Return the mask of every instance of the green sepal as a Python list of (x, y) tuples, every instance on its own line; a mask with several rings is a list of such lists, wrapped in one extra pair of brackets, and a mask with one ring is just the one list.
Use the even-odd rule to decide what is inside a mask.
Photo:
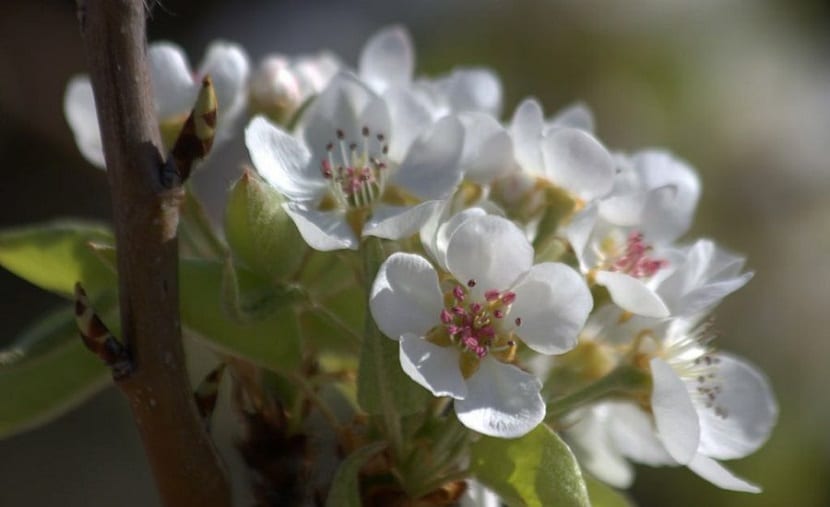
[(484, 436), (471, 446), (471, 457), (470, 470), (480, 482), (497, 493), (508, 506), (549, 507), (589, 506), (588, 492), (577, 461), (568, 446), (546, 425), (542, 424), (527, 434), (516, 439), (505, 439)]
[(41, 288), (69, 299), (74, 298), (74, 286), (79, 280), (91, 295), (116, 287), (117, 279), (112, 269), (106, 265), (92, 249), (90, 244), (101, 245), (114, 245), (114, 239), (110, 231), (101, 225), (77, 221), (61, 221), (34, 225), (0, 231), (0, 265), (20, 277)]
[[(225, 353), (245, 358), (265, 368), (277, 371), (296, 368), (300, 364), (302, 347), (298, 323), (292, 300), (286, 299), (283, 306), (275, 305), (267, 317), (244, 324), (227, 314), (223, 293), (224, 263), (206, 260), (184, 259), (180, 262), (179, 274), (180, 282), (180, 305), (183, 324), (190, 330), (195, 332), (213, 347)], [(238, 282), (243, 292), (262, 290), (262, 281), (250, 273), (237, 270)]]
[(240, 324), (247, 324), (264, 319), (280, 309), (287, 308), (304, 301), (308, 298), (300, 287), (292, 284), (275, 284), (257, 283), (253, 275), (247, 276), (250, 280), (246, 288), (240, 287), (238, 269), (229, 257), (223, 265), (222, 291), (225, 314)]
[(340, 465), (333, 480), (326, 503), (326, 507), (362, 507), (359, 485), (359, 471), (366, 462), (386, 446), (385, 442), (375, 442), (352, 452)]
[(544, 202), (544, 209), (537, 228), (537, 233), (534, 242), (534, 248), (538, 251), (548, 250), (550, 247), (549, 243), (551, 239), (556, 233), (561, 223), (573, 213), (576, 206), (574, 199), (563, 189), (550, 185), (546, 185), (543, 190)]
[(225, 235), (233, 255), (255, 273), (270, 280), (284, 280), (298, 269), (302, 263), (308, 249), (292, 220), (282, 207), (284, 201), (281, 195), (247, 169), (231, 189), (225, 215)]

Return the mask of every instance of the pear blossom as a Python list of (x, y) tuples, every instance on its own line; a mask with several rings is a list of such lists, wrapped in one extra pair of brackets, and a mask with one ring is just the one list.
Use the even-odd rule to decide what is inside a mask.
[(654, 331), (640, 347), (648, 361), (653, 380), (653, 388), (647, 406), (624, 401), (604, 402), (575, 414), (568, 435), (575, 444), (583, 465), (599, 478), (617, 487), (627, 487), (633, 479), (633, 473), (626, 460), (657, 466), (685, 465), (698, 475), (721, 488), (754, 493), (761, 492), (758, 486), (736, 476), (721, 464), (718, 460), (742, 458), (754, 452), (766, 441), (777, 418), (778, 408), (767, 379), (757, 367), (734, 355), (716, 351), (712, 347), (713, 336), (709, 321), (676, 319)]
[(582, 271), (593, 281), (607, 288), (613, 302), (626, 311), (647, 317), (662, 318), (669, 316), (670, 311), (656, 290), (655, 284), (670, 272), (666, 270), (671, 262), (654, 251), (668, 246), (687, 230), (699, 196), (699, 180), (690, 167), (664, 153), (646, 152), (629, 159), (620, 159), (620, 171), (615, 179), (613, 193), (593, 203), (576, 214), (566, 229), (566, 234), (578, 259)]
[[(204, 76), (211, 75), (219, 107), (215, 143), (219, 143), (228, 138), (237, 118), (244, 111), (247, 99), (247, 82), (249, 71), (248, 57), (242, 47), (233, 43), (218, 41), (209, 46), (204, 59), (195, 72), (191, 70), (186, 56), (178, 45), (166, 42), (158, 42), (150, 45), (148, 55), (156, 112), (161, 127), (163, 140), (170, 147), (193, 106)], [(75, 137), (76, 143), (83, 156), (96, 167), (105, 168), (105, 163), (94, 98), (89, 76), (79, 75), (70, 79), (64, 98), (64, 112)]]
[(552, 186), (565, 192), (581, 207), (609, 193), (613, 188), (615, 165), (613, 157), (592, 134), (593, 119), (589, 110), (580, 104), (573, 105), (550, 120), (545, 120), (541, 105), (534, 98), (524, 100), (515, 110), (509, 129), (509, 135), (513, 148), (516, 170), (502, 174), (494, 184), (494, 190), (500, 202), (515, 215), (524, 221), (532, 219), (538, 214), (543, 204), (538, 190)]
[(357, 249), (361, 235), (369, 235), (391, 239), (398, 239), (416, 233), (439, 203), (453, 192), (461, 177), (458, 161), (461, 151), (463, 131), (456, 118), (446, 117), (418, 136), (406, 136), (408, 125), (393, 123), (387, 103), (353, 76), (345, 73), (337, 75), (301, 118), (297, 136), (271, 124), (263, 116), (253, 119), (245, 131), (246, 144), (253, 162), (260, 175), (289, 200), (283, 206), (308, 244), (318, 250)]
[(438, 396), (452, 396), (457, 417), (465, 426), (484, 434), (503, 437), (518, 437), (531, 430), (544, 419), (545, 405), (540, 394), (541, 384), (536, 377), (514, 365), (516, 349), (521, 342), (540, 354), (559, 354), (572, 348), (592, 306), (591, 296), (583, 280), (575, 270), (561, 263), (533, 264), (533, 250), (521, 231), (510, 221), (501, 217), (476, 215), (468, 218), (455, 228), (447, 242), (445, 256), (448, 274), (442, 278), (426, 258), (410, 253), (395, 253), (382, 264), (372, 287), (370, 299), (371, 313), (380, 330), (390, 338), (399, 342), (401, 367), (412, 379)]
[(279, 123), (285, 123), (290, 120), (306, 100), (322, 91), (343, 66), (335, 55), (325, 50), (317, 54), (292, 58), (279, 54), (271, 54), (262, 59), (250, 79), (250, 101), (253, 110), (264, 113)]
[(381, 29), (368, 40), (361, 52), (358, 65), (358, 77), (379, 95), (392, 90), (411, 92), (409, 98), (424, 107), (434, 120), (450, 114), (465, 112), (481, 112), (496, 118), (500, 114), (502, 99), (502, 87), (499, 79), (495, 73), (486, 68), (458, 68), (445, 75), (434, 78), (422, 78), (414, 79), (415, 63), (415, 49), (410, 35), (406, 29), (398, 24)]

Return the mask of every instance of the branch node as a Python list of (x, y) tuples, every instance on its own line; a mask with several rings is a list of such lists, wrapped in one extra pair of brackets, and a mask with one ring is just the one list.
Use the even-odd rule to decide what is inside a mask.
[(87, 295), (81, 284), (76, 281), (75, 288), (75, 316), (82, 340), (87, 348), (98, 356), (111, 369), (114, 381), (119, 381), (129, 376), (134, 369), (129, 351), (109, 330), (91, 306)]

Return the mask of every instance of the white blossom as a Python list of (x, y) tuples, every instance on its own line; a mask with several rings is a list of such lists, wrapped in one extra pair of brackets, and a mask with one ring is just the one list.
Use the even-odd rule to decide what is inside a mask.
[[(247, 82), (249, 71), (249, 61), (245, 52), (238, 44), (216, 41), (209, 46), (203, 61), (195, 72), (191, 69), (185, 54), (177, 45), (166, 42), (158, 42), (151, 45), (148, 52), (155, 107), (165, 141), (173, 141), (193, 106), (204, 76), (211, 75), (218, 103), (217, 126), (215, 142), (219, 143), (228, 138), (235, 121), (244, 110), (247, 99)], [(94, 98), (89, 77), (84, 74), (70, 79), (64, 98), (64, 111), (68, 122), (75, 136), (76, 143), (83, 156), (96, 167), (105, 168), (104, 157)]]
[(246, 145), (259, 174), (290, 200), (284, 206), (308, 244), (317, 250), (356, 249), (361, 235), (371, 235), (396, 240), (417, 232), (439, 203), (453, 192), (461, 177), (458, 161), (461, 151), (463, 131), (457, 120), (451, 117), (440, 120), (417, 136), (407, 135), (408, 124), (393, 122), (387, 102), (349, 74), (339, 74), (303, 114), (297, 134), (293, 135), (271, 124), (262, 117), (255, 118), (246, 129)]
[(559, 263), (533, 264), (533, 250), (522, 233), (512, 222), (500, 217), (475, 215), (459, 224), (447, 241), (445, 259), (450, 277), (439, 283), (439, 275), (427, 260), (414, 254), (395, 253), (384, 262), (372, 287), (370, 305), (373, 317), (384, 334), (400, 343), (400, 358), (403, 369), (410, 377), (437, 396), (451, 396), (455, 401), (455, 411), (463, 424), (483, 434), (505, 437), (517, 437), (533, 429), (544, 418), (545, 406), (539, 392), (541, 385), (535, 377), (512, 364), (520, 340), (531, 349), (542, 354), (559, 354), (572, 348), (592, 306), (591, 296), (582, 278), (571, 268)]

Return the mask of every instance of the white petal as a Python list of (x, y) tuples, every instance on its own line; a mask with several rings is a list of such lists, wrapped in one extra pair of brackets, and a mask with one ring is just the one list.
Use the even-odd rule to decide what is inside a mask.
[(640, 192), (628, 192), (630, 193), (612, 195), (600, 201), (598, 205), (598, 212), (600, 217), (604, 220), (615, 225), (623, 227), (636, 227), (641, 224), (643, 217), (645, 202), (645, 195)]
[(534, 251), (523, 232), (510, 221), (503, 217), (489, 216), (473, 217), (463, 223), (450, 238), (447, 250), (447, 267), (460, 283), (464, 284), (471, 280), (475, 280), (476, 284), (471, 291), (481, 297), (486, 290), (505, 290), (511, 287), (517, 279), (532, 267)]
[(393, 160), (403, 160), (412, 144), (431, 124), (432, 120), (430, 111), (416, 95), (409, 88), (394, 88), (387, 91), (384, 95), (389, 111), (394, 131), (389, 142), (389, 157)]
[(367, 127), (370, 131), (370, 145), (376, 145), (376, 153), (380, 154), (382, 149), (382, 143), (376, 137), (376, 133), (382, 133), (388, 137), (389, 133), (392, 128), (390, 113), (385, 100), (379, 97), (372, 97), (369, 101), (367, 105), (360, 113), (357, 121), (360, 128)]
[(474, 479), (467, 479), (467, 488), (459, 501), (459, 507), (501, 507), (502, 503), (498, 495)]
[(213, 82), (218, 104), (218, 113), (217, 118), (225, 132), (245, 106), (247, 101), (247, 83), (250, 70), (250, 63), (244, 50), (239, 44), (217, 41), (209, 46), (199, 69), (199, 76), (210, 75)]
[(311, 155), (306, 147), (293, 136), (273, 125), (262, 116), (257, 116), (250, 122), (245, 131), (245, 140), (252, 162), (261, 176), (281, 193), (293, 200), (312, 200), (323, 191), (325, 183), (321, 173), (311, 173), (310, 166)]
[(544, 121), (542, 107), (536, 99), (530, 98), (524, 100), (517, 108), (511, 121), (510, 132), (513, 140), (516, 160), (525, 171), (533, 173), (542, 173), (544, 169), (542, 160), (541, 143)]
[(542, 140), (542, 148), (546, 172), (551, 180), (556, 184), (572, 192), (583, 199), (588, 200), (607, 194), (612, 189), (615, 167), (613, 159), (606, 149), (591, 135), (578, 129), (562, 128), (553, 131)]
[(100, 168), (105, 168), (105, 163), (101, 137), (97, 117), (93, 92), (89, 78), (85, 76), (75, 76), (70, 81), (67, 87), (64, 99), (64, 111), (67, 121), (73, 132), (76, 143), (81, 153), (90, 163)]
[(458, 164), (463, 142), (463, 127), (455, 117), (446, 117), (435, 124), (431, 130), (418, 138), (412, 145), (406, 158), (392, 177), (393, 182), (403, 187), (422, 200), (443, 199), (451, 194), (461, 179), (461, 171)]
[(777, 419), (778, 408), (768, 381), (758, 368), (742, 359), (726, 354), (717, 354), (720, 362), (717, 366), (717, 381), (722, 390), (716, 398), (716, 404), (727, 412), (725, 417), (719, 417), (712, 408), (698, 407), (701, 424), (701, 443), (699, 452), (715, 459), (734, 459), (743, 457), (756, 451), (768, 438)]
[(483, 184), (488, 184), (498, 177), (506, 174), (513, 169), (513, 151), (512, 142), (508, 133), (497, 120), (487, 114), (476, 112), (469, 112), (459, 115), (464, 127), (464, 149), (462, 155), (462, 163), (465, 175), (469, 180)]
[(327, 86), (330, 81), (343, 67), (342, 63), (336, 55), (330, 52), (324, 50), (314, 55), (297, 59), (294, 65), (294, 69), (304, 87), (304, 91), (309, 95), (321, 92)]
[(374, 207), (372, 215), (365, 225), (362, 232), (364, 236), (373, 236), (388, 239), (401, 239), (415, 234), (430, 217), (441, 201), (428, 201), (411, 207), (404, 207), (380, 205)]
[(439, 226), (435, 235), (434, 244), (432, 248), (434, 257), (443, 270), (448, 270), (447, 261), (447, 248), (451, 237), (462, 224), (473, 217), (488, 215), (484, 209), (476, 207), (466, 209), (456, 214), (444, 223)]
[(156, 106), (158, 115), (160, 120), (174, 116), (186, 114), (191, 109), (200, 85), (195, 82), (186, 56), (179, 46), (165, 42), (151, 44), (148, 53)]
[(656, 318), (664, 318), (669, 316), (669, 310), (656, 292), (641, 281), (633, 277), (623, 273), (607, 271), (599, 271), (596, 275), (596, 281), (607, 288), (613, 302), (625, 310), (638, 315)]
[(359, 242), (345, 220), (345, 215), (341, 212), (323, 212), (315, 210), (293, 203), (284, 203), (283, 208), (294, 222), (303, 238), (310, 247), (320, 251), (328, 251), (344, 249), (357, 250)]
[(415, 60), (413, 44), (406, 29), (400, 26), (391, 26), (380, 31), (369, 39), (363, 49), (359, 59), (359, 71), (360, 77), (379, 93), (392, 86), (405, 86), (411, 82), (414, 70)]
[(400, 340), (400, 362), (405, 373), (416, 382), (429, 390), (436, 396), (449, 396), (455, 399), (464, 399), (467, 395), (467, 388), (459, 366), (459, 350), (454, 347), (442, 347), (429, 342), (416, 334), (403, 334)]
[(572, 247), (580, 265), (580, 269), (585, 273), (597, 263), (594, 262), (596, 255), (592, 250), (588, 248), (592, 233), (597, 223), (598, 214), (596, 205), (589, 205), (575, 215), (565, 229), (565, 233), (568, 240)]
[[(362, 142), (362, 125), (358, 125), (358, 114), (364, 111), (370, 101), (376, 97), (366, 86), (358, 81), (353, 75), (342, 72), (334, 77), (326, 88), (314, 100), (300, 120), (300, 127), (303, 137), (313, 156), (312, 166), (318, 167), (323, 158), (327, 156), (327, 145), (332, 142), (335, 147), (335, 154), (339, 155), (338, 131), (342, 131), (345, 144)], [(382, 132), (388, 136), (390, 132)]]
[(584, 103), (578, 102), (565, 107), (561, 110), (552, 118), (546, 122), (548, 128), (575, 128), (590, 133), (594, 133), (594, 119), (591, 111)]
[(435, 270), (427, 260), (417, 255), (405, 253), (394, 253), (382, 264), (373, 283), (370, 298), (370, 310), (379, 329), (387, 336), (396, 340), (408, 333), (422, 336), (439, 323), (443, 300)]
[(536, 377), (521, 370), (514, 366), (487, 358), (482, 360), (478, 369), (467, 381), (467, 398), (454, 401), (455, 410), (459, 419), (465, 426), (485, 435), (506, 438), (514, 438), (524, 435), (536, 427), (544, 418), (546, 408), (540, 394), (541, 384)]
[(574, 442), (573, 448), (580, 464), (593, 475), (600, 480), (617, 488), (628, 488), (634, 480), (634, 471), (632, 466), (616, 447), (611, 437), (611, 426), (617, 421), (610, 417), (611, 413), (607, 404), (599, 404), (575, 414), (576, 423), (567, 426), (566, 435), (567, 439)]
[(593, 306), (593, 301), (589, 290), (582, 276), (573, 269), (563, 263), (544, 263), (533, 266), (513, 289), (517, 297), (511, 308), (509, 319), (521, 318), (521, 325), (516, 330), (517, 335), (532, 349), (543, 354), (561, 354), (573, 348), (577, 342), (578, 334), (582, 329)]
[(478, 111), (488, 113), (494, 116), (498, 116), (501, 110), (502, 94), (501, 84), (497, 75), (489, 69), (479, 68), (471, 68), (467, 69), (455, 69), (448, 78), (446, 86), (447, 99), (453, 112)]
[(669, 364), (658, 358), (654, 358), (650, 361), (650, 365), (653, 381), (653, 388), (651, 398), (652, 409), (659, 437), (671, 456), (680, 464), (686, 464), (696, 455), (700, 439), (700, 423), (690, 396), (685, 384)]
[(672, 241), (687, 231), (693, 219), (701, 189), (700, 180), (694, 169), (686, 163), (667, 152), (656, 150), (647, 150), (634, 155), (631, 160), (636, 172), (639, 174), (642, 184), (649, 190), (667, 186), (672, 188), (671, 199), (664, 203), (658, 215), (649, 214), (650, 218), (660, 219), (653, 224), (649, 224), (649, 236), (665, 241)]
[(610, 412), (608, 428), (612, 435), (615, 447), (625, 456), (637, 462), (653, 466), (673, 465), (677, 464), (667, 452), (665, 447), (657, 437), (654, 425), (653, 418), (639, 407), (631, 403), (625, 402), (613, 402), (608, 404)]
[(704, 479), (721, 488), (734, 491), (752, 493), (761, 493), (761, 488), (735, 475), (716, 461), (701, 454), (699, 454), (686, 466), (690, 469)]

